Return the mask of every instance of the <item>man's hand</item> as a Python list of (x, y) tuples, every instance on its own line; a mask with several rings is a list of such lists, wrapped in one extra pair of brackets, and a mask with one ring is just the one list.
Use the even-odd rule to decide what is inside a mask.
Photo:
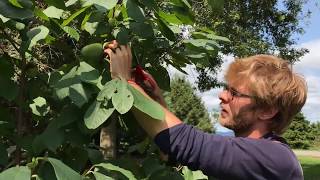
[(143, 70), (141, 70), (143, 74), (144, 78), (142, 79), (137, 79), (136, 73), (133, 73), (133, 77), (136, 83), (143, 88), (143, 89), (152, 99), (156, 101), (160, 104), (165, 107), (167, 107), (166, 103), (163, 97), (162, 92), (157, 83), (152, 76), (152, 75)]
[(110, 62), (110, 67), (111, 77), (114, 78), (120, 78), (125, 80), (129, 80), (131, 79), (131, 75), (132, 57), (131, 48), (127, 45), (119, 45), (115, 40), (110, 43), (106, 44), (104, 48), (105, 48), (104, 52), (109, 56)]
[(104, 48), (105, 48), (104, 52), (109, 56), (110, 62), (110, 70), (112, 78), (120, 78), (126, 80), (131, 80), (131, 79), (137, 83), (150, 97), (159, 103), (166, 108), (166, 104), (162, 95), (161, 90), (152, 76), (148, 73), (144, 71), (143, 71), (141, 67), (137, 67), (132, 73), (131, 67), (132, 63), (132, 56), (131, 49), (128, 45), (124, 46), (119, 46), (119, 44), (115, 40), (110, 43), (107, 43)]
[[(113, 40), (113, 42), (107, 44), (104, 48), (105, 48), (104, 52), (109, 56), (110, 60), (110, 69), (112, 78), (121, 78), (125, 80), (132, 80), (131, 72), (132, 58), (131, 50), (129, 46), (119, 46), (117, 42)], [(143, 112), (136, 108), (133, 108), (132, 111), (134, 115), (139, 123), (148, 134), (154, 139), (155, 135), (164, 130), (171, 127), (183, 123), (176, 116), (165, 108), (165, 103), (157, 101), (163, 105), (163, 109), (165, 113), (164, 121), (159, 121), (152, 118)], [(146, 74), (145, 78), (143, 78), (143, 83), (149, 87), (153, 87), (153, 93), (158, 96), (160, 95), (162, 97), (160, 88), (157, 85), (151, 75)], [(129, 81), (132, 87), (133, 87), (142, 93), (145, 97), (150, 98), (140, 86), (133, 81)]]

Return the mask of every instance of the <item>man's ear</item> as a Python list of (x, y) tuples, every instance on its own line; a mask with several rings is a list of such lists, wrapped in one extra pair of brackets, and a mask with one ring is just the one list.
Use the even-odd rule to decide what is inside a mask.
[(267, 108), (259, 110), (259, 114), (258, 115), (259, 119), (263, 120), (267, 120), (271, 119), (279, 112), (277, 108), (271, 107), (273, 108)]

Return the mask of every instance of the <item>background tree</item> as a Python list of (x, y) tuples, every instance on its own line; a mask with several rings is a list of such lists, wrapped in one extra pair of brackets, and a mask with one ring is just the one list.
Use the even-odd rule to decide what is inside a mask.
[[(222, 54), (227, 55), (231, 55), (237, 57), (244, 57), (257, 54), (279, 54), (279, 56), (293, 63), (309, 51), (306, 49), (297, 47), (297, 36), (304, 33), (302, 25), (306, 21), (311, 12), (304, 12), (303, 8), (306, 1), (278, 0), (263, 0), (259, 1), (251, 0), (233, 0), (229, 1), (215, 0), (190, 0), (195, 13), (197, 24), (203, 26), (214, 29), (216, 34), (229, 38), (231, 42), (222, 46)], [(221, 64), (222, 60), (222, 56), (216, 56), (209, 60), (210, 64), (209, 68), (196, 67), (200, 74), (198, 77), (199, 90), (206, 90), (216, 86), (218, 82), (215, 75)]]
[(311, 145), (315, 138), (315, 135), (312, 126), (311, 126), (309, 121), (305, 119), (304, 115), (300, 112), (293, 118), (292, 122), (287, 130), (284, 134), (283, 137), (286, 138), (286, 139), (288, 143), (292, 148), (299, 149), (308, 149)]
[(204, 131), (212, 133), (214, 130), (214, 125), (209, 116), (208, 111), (204, 105), (200, 97), (196, 94), (196, 90), (185, 78), (181, 77), (174, 77), (171, 83), (171, 91), (166, 94), (165, 98), (168, 104), (169, 109), (178, 117), (186, 123), (195, 126), (200, 129)]
[(313, 142), (312, 143), (312, 147), (318, 150), (320, 149), (320, 122), (314, 122), (316, 123), (312, 123), (311, 125), (313, 132), (313, 133), (315, 136), (315, 138)]

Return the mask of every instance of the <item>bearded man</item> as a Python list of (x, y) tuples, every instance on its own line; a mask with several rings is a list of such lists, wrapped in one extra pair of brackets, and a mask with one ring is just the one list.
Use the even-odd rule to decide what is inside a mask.
[[(154, 87), (151, 97), (160, 103), (165, 113), (165, 121), (150, 120), (152, 118), (137, 109), (132, 110), (137, 120), (147, 133), (151, 136), (162, 151), (168, 155), (168, 160), (188, 166), (191, 170), (202, 170), (204, 174), (221, 179), (240, 179), (247, 180), (251, 179), (290, 180), (299, 180), (303, 179), (302, 169), (296, 157), (283, 138), (280, 136), (290, 124), (292, 119), (301, 109), (305, 103), (307, 89), (305, 80), (300, 76), (292, 71), (288, 62), (277, 57), (269, 55), (257, 55), (235, 60), (229, 67), (225, 75), (226, 84), (224, 89), (219, 95), (221, 110), (219, 120), (223, 126), (234, 130), (236, 137), (226, 137), (205, 133), (185, 124), (166, 108), (158, 86)], [(111, 70), (113, 78), (119, 78), (127, 80), (131, 86), (135, 88), (151, 99), (138, 84), (132, 80), (131, 70), (132, 58), (130, 46), (120, 46), (114, 41), (106, 46), (105, 52), (111, 59)], [(153, 82), (152, 77), (148, 75)]]

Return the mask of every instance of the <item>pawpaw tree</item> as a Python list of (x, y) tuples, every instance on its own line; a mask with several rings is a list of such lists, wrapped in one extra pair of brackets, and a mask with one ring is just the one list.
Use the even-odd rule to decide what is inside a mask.
[[(182, 174), (160, 162), (157, 156), (157, 149), (138, 126), (130, 111), (133, 106), (157, 120), (163, 120), (164, 113), (156, 102), (148, 100), (124, 81), (117, 79), (111, 79), (108, 60), (103, 53), (103, 44), (115, 39), (122, 44), (128, 44), (132, 47), (134, 66), (138, 65), (148, 70), (155, 78), (163, 90), (170, 91), (170, 79), (166, 68), (169, 64), (184, 73), (183, 67), (194, 64), (198, 67), (206, 67), (212, 57), (217, 56), (220, 43), (228, 40), (215, 34), (213, 30), (196, 26), (191, 5), (185, 0), (168, 0), (164, 1), (148, 0), (71, 0), (67, 1), (55, 0), (0, 0), (0, 138), (0, 179), (55, 179), (59, 180), (100, 179), (160, 179), (168, 177), (176, 179), (204, 178), (204, 176), (184, 168)], [(191, 27), (192, 31), (187, 37), (182, 34), (185, 26)], [(223, 3), (219, 1), (210, 4)]]

